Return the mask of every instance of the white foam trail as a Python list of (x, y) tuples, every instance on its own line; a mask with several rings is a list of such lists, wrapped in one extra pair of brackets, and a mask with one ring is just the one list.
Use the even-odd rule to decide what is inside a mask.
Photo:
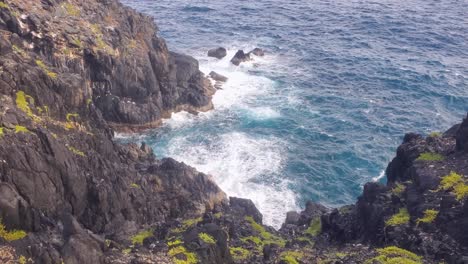
[(376, 177), (373, 177), (372, 180), (374, 182), (378, 182), (380, 180), (385, 177), (385, 170), (382, 170), (380, 174)]
[(168, 155), (195, 167), (202, 172), (212, 175), (217, 183), (229, 196), (233, 196), (251, 199), (263, 214), (265, 223), (279, 228), (284, 220), (284, 213), (291, 210), (299, 210), (296, 204), (296, 197), (294, 192), (288, 188), (288, 182), (280, 178), (279, 174), (286, 161), (284, 157), (285, 145), (278, 139), (273, 137), (257, 139), (249, 136), (244, 133), (231, 132), (209, 140), (210, 144), (194, 145), (185, 137), (174, 138), (169, 144)]

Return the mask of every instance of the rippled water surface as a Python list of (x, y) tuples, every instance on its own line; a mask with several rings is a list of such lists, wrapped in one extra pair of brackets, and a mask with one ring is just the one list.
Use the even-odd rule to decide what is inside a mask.
[[(468, 2), (448, 0), (386, 1), (349, 0), (285, 1), (271, 0), (243, 1), (123, 0), (124, 3), (154, 17), (170, 49), (189, 54), (199, 59), (201, 69), (206, 73), (212, 70), (227, 76), (229, 80), (214, 98), (215, 110), (195, 116), (184, 113), (176, 114), (160, 128), (139, 136), (125, 137), (125, 140), (146, 141), (152, 145), (158, 157), (173, 157), (214, 176), (215, 180), (228, 194), (252, 199), (264, 214), (266, 223), (278, 227), (283, 220), (287, 210), (299, 209), (309, 199), (331, 206), (353, 203), (362, 190), (364, 183), (373, 180), (384, 181), (383, 171), (393, 156), (405, 132), (427, 133), (446, 129), (461, 119), (468, 106)], [(249, 50), (259, 46), (267, 51), (267, 56), (237, 67), (230, 65), (229, 60), (237, 49)], [(205, 56), (207, 49), (219, 46), (229, 49), (228, 57), (219, 61)]]

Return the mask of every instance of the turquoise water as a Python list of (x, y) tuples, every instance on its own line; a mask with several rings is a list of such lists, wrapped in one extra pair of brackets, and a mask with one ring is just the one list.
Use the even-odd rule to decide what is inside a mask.
[[(154, 16), (162, 35), (173, 50), (189, 54), (199, 59), (202, 71), (207, 73), (213, 70), (230, 78), (213, 99), (215, 107), (213, 111), (195, 116), (185, 113), (176, 114), (161, 127), (141, 135), (119, 135), (124, 140), (149, 142), (159, 157), (173, 157), (211, 175), (227, 194), (252, 199), (264, 215), (266, 223), (277, 227), (283, 222), (286, 210), (299, 210), (308, 199), (333, 207), (353, 203), (360, 194), (365, 183), (372, 180), (384, 182), (384, 171), (406, 132), (428, 133), (447, 129), (461, 119), (468, 109), (468, 15), (468, 1), (352, 1), (279, 1), (275, 0), (239, 1), (124, 0), (123, 2), (147, 14)], [(259, 46), (267, 51), (266, 57), (235, 67), (228, 62), (237, 49), (249, 50)], [(229, 55), (220, 61), (205, 56), (207, 49), (219, 46), (227, 47)]]

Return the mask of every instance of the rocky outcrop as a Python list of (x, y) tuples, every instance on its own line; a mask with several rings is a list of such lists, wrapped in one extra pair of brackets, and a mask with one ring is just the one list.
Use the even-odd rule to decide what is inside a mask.
[(234, 56), (231, 60), (231, 63), (237, 66), (238, 66), (243, 62), (250, 61), (251, 59), (250, 54), (247, 53), (246, 55), (243, 50), (239, 50)]
[[(147, 145), (122, 145), (114, 142), (114, 129), (137, 129), (153, 126), (173, 111), (187, 110), (192, 112), (211, 109), (210, 98), (214, 90), (198, 68), (198, 62), (189, 56), (169, 52), (151, 19), (124, 7), (116, 0), (23, 1), (10, 0), (0, 5), (0, 263), (191, 263), (379, 263), (386, 261), (414, 263), (463, 263), (467, 261), (468, 243), (468, 181), (467, 120), (444, 133), (425, 137), (415, 134), (407, 134), (387, 170), (388, 184), (367, 183), (356, 204), (333, 209), (308, 201), (304, 212), (288, 212), (286, 222), (279, 231), (262, 224), (262, 215), (250, 200), (226, 197), (210, 177), (172, 159), (158, 159)], [(237, 62), (244, 61), (248, 55), (240, 51)]]
[(227, 54), (227, 50), (225, 48), (219, 47), (220, 48), (210, 49), (207, 54), (209, 57), (213, 57), (219, 59), (220, 59), (224, 58)]
[(248, 53), (251, 54), (252, 54), (259, 57), (263, 57), (265, 54), (264, 50), (259, 48), (254, 48), (253, 50)]

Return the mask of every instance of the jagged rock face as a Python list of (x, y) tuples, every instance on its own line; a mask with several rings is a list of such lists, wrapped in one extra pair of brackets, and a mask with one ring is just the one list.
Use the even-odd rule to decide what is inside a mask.
[[(145, 127), (156, 123), (172, 111), (185, 110), (206, 110), (211, 107), (212, 86), (198, 69), (198, 62), (189, 56), (169, 52), (163, 39), (158, 37), (152, 20), (124, 7), (117, 1), (29, 1), (11, 0), (0, 7), (0, 227), (9, 230), (18, 229), (27, 232), (27, 236), (13, 243), (17, 255), (29, 256), (37, 263), (104, 263), (114, 259), (125, 259), (121, 252), (135, 234), (170, 219), (200, 215), (227, 201), (226, 196), (209, 177), (184, 164), (169, 159), (157, 160), (148, 146), (120, 145), (113, 142), (113, 131), (110, 124), (117, 128)], [(163, 263), (164, 255), (151, 257), (148, 263), (155, 262)], [(0, 232), (0, 246), (10, 240)], [(107, 241), (121, 249), (116, 252), (110, 250)]]
[(456, 134), (457, 144), (457, 149), (463, 151), (468, 152), (468, 116), (467, 116), (459, 127)]

